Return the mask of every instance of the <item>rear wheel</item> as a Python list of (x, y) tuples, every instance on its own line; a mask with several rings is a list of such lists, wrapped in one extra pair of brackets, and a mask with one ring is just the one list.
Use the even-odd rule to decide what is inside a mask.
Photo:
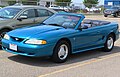
[(106, 52), (109, 52), (113, 49), (114, 45), (114, 37), (111, 33), (107, 38), (106, 42), (105, 42), (103, 50)]
[(54, 49), (53, 56), (52, 54), (52, 59), (53, 61), (58, 63), (62, 63), (66, 61), (69, 55), (70, 50), (70, 46), (69, 43), (65, 42), (67, 41), (61, 40), (63, 41), (58, 42)]

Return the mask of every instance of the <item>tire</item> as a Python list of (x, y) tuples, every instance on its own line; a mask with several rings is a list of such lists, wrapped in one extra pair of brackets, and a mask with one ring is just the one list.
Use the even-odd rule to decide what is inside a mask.
[(118, 15), (119, 14), (115, 13), (114, 17), (118, 17)]
[[(53, 53), (52, 58), (53, 62), (60, 63), (62, 63), (66, 61), (70, 53), (70, 47), (69, 43), (63, 40), (59, 42), (58, 42), (53, 51)], [(63, 52), (64, 50), (64, 54)], [(63, 50), (63, 48), (64, 48), (64, 49)]]
[(0, 32), (0, 47), (1, 45), (1, 41), (4, 36), (5, 33), (11, 31), (8, 29), (2, 29)]
[(111, 34), (109, 35), (108, 35), (107, 39), (104, 45), (103, 51), (105, 52), (109, 52), (113, 49), (114, 45), (114, 40), (115, 40), (113, 35)]
[(107, 15), (104, 15), (104, 17), (107, 17)]

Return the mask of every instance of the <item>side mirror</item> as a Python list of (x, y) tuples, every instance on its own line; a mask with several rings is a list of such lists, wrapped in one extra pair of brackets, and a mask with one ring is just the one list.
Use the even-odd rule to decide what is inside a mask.
[(22, 21), (23, 19), (27, 19), (27, 16), (19, 16), (21, 17), (17, 18), (17, 20)]

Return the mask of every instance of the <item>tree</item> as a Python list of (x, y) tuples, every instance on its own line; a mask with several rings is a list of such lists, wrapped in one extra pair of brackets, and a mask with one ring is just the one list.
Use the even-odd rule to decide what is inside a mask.
[(56, 5), (63, 6), (68, 6), (71, 2), (71, 0), (55, 0), (56, 4)]
[(4, 0), (7, 1), (9, 5), (14, 5), (17, 1), (17, 3), (21, 3), (27, 5), (37, 5), (38, 0)]
[[(98, 0), (84, 0), (83, 2), (86, 7), (91, 8), (94, 4), (98, 4), (99, 3)], [(93, 5), (92, 6), (92, 4), (93, 4)]]

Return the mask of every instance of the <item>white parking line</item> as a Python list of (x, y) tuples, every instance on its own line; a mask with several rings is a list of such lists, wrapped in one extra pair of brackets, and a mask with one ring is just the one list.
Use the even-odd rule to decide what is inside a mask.
[(42, 75), (38, 76), (39, 77), (48, 77), (46, 76), (50, 77), (48, 76), (52, 75), (66, 71), (76, 68), (85, 66), (86, 65), (87, 65), (98, 62), (109, 59), (115, 57), (120, 56), (120, 53), (117, 53), (110, 55), (106, 57), (104, 57), (100, 59), (96, 59), (83, 63), (80, 64), (79, 62), (77, 65), (68, 67), (68, 68), (63, 69), (52, 72)]

